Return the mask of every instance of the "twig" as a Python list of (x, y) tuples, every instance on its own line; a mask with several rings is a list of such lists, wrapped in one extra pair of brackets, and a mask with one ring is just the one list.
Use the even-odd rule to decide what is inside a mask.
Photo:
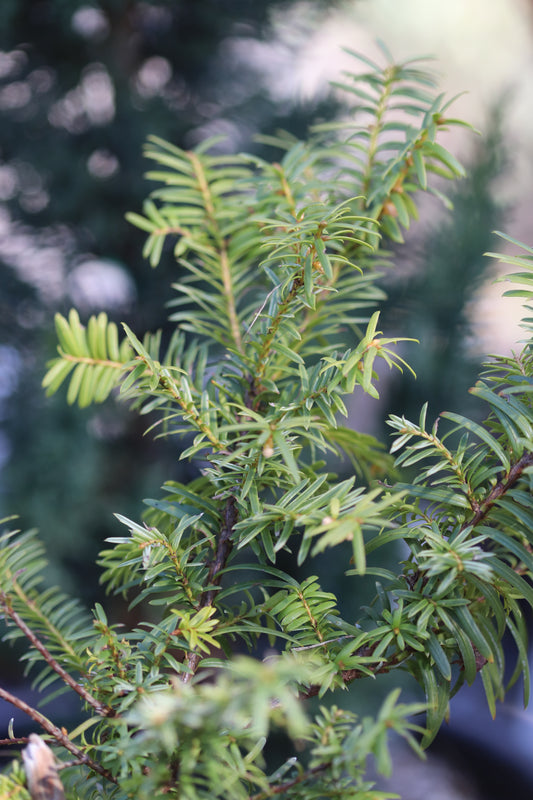
[(209, 566), (209, 570), (206, 583), (210, 587), (203, 595), (200, 602), (200, 607), (204, 607), (213, 603), (216, 592), (216, 588), (220, 585), (221, 573), (225, 566), (233, 546), (232, 540), (233, 530), (237, 520), (236, 499), (232, 494), (227, 500), (224, 512), (223, 523), (217, 545), (215, 556)]
[(12, 737), (5, 739), (0, 739), (0, 746), (4, 746), (22, 744), (26, 744), (28, 741), (28, 737)]
[(61, 771), (68, 768), (76, 766), (82, 766), (83, 762), (79, 759), (75, 759), (70, 761), (59, 762), (57, 765), (57, 771)]
[(265, 792), (260, 792), (254, 795), (250, 796), (248, 800), (265, 800), (274, 795), (280, 794), (310, 778), (317, 774), (326, 770), (331, 766), (331, 762), (324, 762), (324, 763), (316, 766), (302, 773), (295, 778), (278, 785), (271, 787)]
[[(380, 661), (375, 668), (368, 667), (374, 676), (381, 674), (385, 674), (406, 660), (415, 651), (408, 647), (400, 654), (394, 654), (387, 660)], [(342, 670), (340, 673), (344, 684), (348, 685), (354, 681), (368, 676), (368, 672), (353, 668)], [(301, 700), (305, 700), (318, 695), (322, 688), (322, 684), (312, 684), (306, 689), (299, 692), (297, 697)], [(377, 646), (377, 642), (374, 646), (362, 646), (355, 654), (362, 657), (367, 657), (371, 655)]]
[[(214, 557), (210, 563), (206, 583), (208, 587), (201, 597), (199, 607), (202, 608), (212, 605), (216, 595), (217, 589), (220, 584), (222, 573), (233, 546), (232, 537), (234, 527), (237, 521), (236, 498), (232, 495), (227, 499), (224, 512), (222, 525)], [(187, 683), (195, 673), (202, 658), (196, 649), (188, 654), (187, 663), (189, 670), (183, 677), (183, 682)]]
[(0, 599), (3, 604), (5, 612), (20, 629), (33, 645), (35, 649), (39, 651), (45, 660), (58, 676), (102, 716), (107, 717), (112, 717), (116, 715), (115, 710), (109, 706), (97, 700), (67, 672), (56, 660), (16, 611), (11, 608), (5, 594), (0, 591)]
[(0, 698), (10, 703), (25, 713), (38, 724), (58, 742), (76, 757), (79, 761), (111, 782), (117, 784), (117, 781), (111, 773), (80, 750), (68, 737), (63, 731), (48, 720), (45, 716), (22, 700), (4, 689), (0, 687)]
[(462, 527), (462, 530), (467, 527), (474, 527), (483, 521), (496, 501), (505, 494), (520, 478), (525, 469), (533, 464), (533, 454), (528, 452), (524, 455), (511, 467), (506, 475), (504, 480), (498, 482), (492, 489), (487, 496), (482, 502), (470, 520), (465, 521)]
[(235, 297), (234, 277), (232, 273), (231, 264), (224, 235), (222, 234), (213, 199), (212, 191), (201, 161), (196, 153), (188, 152), (188, 156), (198, 183), (198, 187), (202, 196), (207, 217), (215, 233), (214, 237), (220, 258), (220, 275), (222, 279), (223, 290), (222, 295), (225, 299), (227, 304), (227, 315), (232, 338), (235, 345), (239, 351), (243, 352), (241, 333)]

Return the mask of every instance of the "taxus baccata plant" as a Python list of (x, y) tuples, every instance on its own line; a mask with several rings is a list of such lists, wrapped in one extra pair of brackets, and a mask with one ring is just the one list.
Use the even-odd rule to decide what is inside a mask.
[[(0, 602), (9, 640), (25, 637), (30, 645), (24, 661), (42, 692), (59, 684), (78, 695), (83, 722), (68, 731), (59, 715), (53, 722), (1, 688), (0, 696), (26, 711), (55, 750), (67, 798), (152, 798), (264, 800), (268, 798), (371, 798), (391, 796), (375, 790), (366, 770), (372, 756), (380, 772), (390, 772), (389, 736), (399, 734), (420, 754), (438, 731), (452, 697), (464, 684), (482, 680), (492, 714), (508, 686), (522, 677), (525, 699), (530, 695), (525, 614), (533, 599), (531, 467), (533, 442), (531, 317), (522, 322), (528, 338), (519, 354), (488, 360), (472, 392), (487, 411), (483, 425), (451, 412), (429, 421), (426, 407), (416, 422), (391, 417), (391, 455), (379, 442), (343, 423), (346, 396), (378, 398), (376, 361), (404, 370), (396, 339), (379, 332), (380, 277), (388, 262), (387, 242), (402, 243), (402, 232), (417, 216), (417, 196), (463, 174), (462, 167), (438, 140), (440, 132), (462, 123), (450, 117), (447, 103), (417, 63), (380, 66), (358, 57), (364, 73), (345, 76), (346, 113), (341, 121), (317, 127), (305, 143), (285, 137), (270, 142), (284, 152), (275, 164), (251, 155), (219, 155), (212, 139), (189, 153), (153, 137), (145, 148), (156, 186), (142, 212), (128, 215), (147, 235), (145, 253), (153, 267), (172, 254), (181, 266), (170, 299), (174, 335), (122, 333), (101, 313), (82, 325), (76, 311), (56, 318), (59, 347), (43, 382), (51, 394), (67, 384), (67, 401), (85, 407), (114, 395), (136, 408), (156, 435), (174, 438), (177, 454), (196, 463), (198, 476), (187, 485), (169, 480), (138, 521), (117, 516), (123, 527), (100, 554), (106, 589), (127, 596), (145, 619), (132, 629), (110, 622), (101, 604), (90, 613), (57, 589), (43, 588), (44, 553), (36, 533), (5, 530), (0, 549)], [(323, 589), (309, 558), (335, 548), (346, 573), (346, 591), (357, 597), (363, 575), (376, 579), (376, 599), (356, 614), (341, 613), (342, 598)], [(387, 672), (391, 681), (404, 670), (421, 685), (420, 702), (404, 704), (394, 687), (374, 717), (356, 714), (349, 688)], [(22, 767), (16, 762), (0, 779), (1, 796), (29, 798)], [(512, 277), (527, 302), (533, 293), (533, 250), (511, 260), (521, 270)], [(273, 769), (264, 751), (278, 730), (285, 736), (287, 758)], [(339, 480), (330, 466), (338, 455), (351, 465), (350, 474)], [(506, 665), (502, 639), (514, 639), (515, 663)], [(44, 751), (34, 738), (26, 762)], [(17, 743), (12, 730), (4, 743)]]

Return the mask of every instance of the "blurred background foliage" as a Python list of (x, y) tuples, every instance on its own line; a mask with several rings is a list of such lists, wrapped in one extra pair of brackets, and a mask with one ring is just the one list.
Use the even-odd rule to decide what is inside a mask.
[[(334, 78), (341, 44), (367, 52), (380, 34), (398, 59), (425, 54), (444, 26), (433, 20), (434, 38), (418, 33), (424, 12), (418, 0), (396, 5), (385, 0), (292, 0), (2, 0), (0, 11), (0, 517), (19, 513), (22, 528), (39, 527), (52, 559), (50, 579), (92, 603), (98, 597), (98, 575), (93, 562), (105, 538), (117, 534), (113, 511), (138, 519), (142, 497), (156, 496), (164, 479), (189, 480), (193, 467), (179, 461), (179, 442), (162, 444), (143, 434), (144, 424), (124, 408), (109, 403), (97, 410), (68, 409), (63, 396), (46, 399), (40, 385), (46, 361), (54, 355), (53, 314), (76, 305), (83, 317), (103, 308), (111, 318), (125, 321), (139, 333), (165, 326), (169, 284), (180, 276), (170, 253), (154, 274), (142, 257), (143, 235), (124, 221), (125, 212), (139, 209), (150, 187), (143, 177), (142, 145), (149, 133), (188, 148), (210, 135), (225, 135), (221, 149), (262, 152), (253, 135), (284, 129), (304, 137), (311, 122), (332, 118), (338, 111), (337, 99), (324, 91), (325, 77)], [(457, 144), (468, 163), (468, 177), (454, 188), (453, 210), (424, 204), (421, 221), (398, 252), (398, 267), (382, 278), (388, 297), (381, 320), (387, 331), (422, 340), (403, 352), (419, 376), (383, 381), (382, 403), (356, 414), (349, 424), (383, 438), (388, 435), (381, 422), (389, 411), (416, 418), (422, 403), (428, 399), (433, 416), (445, 408), (469, 413), (467, 389), (474, 379), (483, 351), (476, 339), (475, 293), (493, 276), (482, 252), (496, 247), (491, 231), (505, 226), (513, 207), (513, 195), (500, 189), (513, 168), (504, 106), (496, 94), (486, 98), (487, 115), (479, 124), (485, 136)], [(472, 34), (482, 38), (485, 17), (476, 10), (477, 0), (446, 5), (452, 26), (455, 7), (470, 8)], [(342, 579), (326, 559), (321, 559), (324, 586)], [(461, 28), (457, 46), (464, 59), (464, 32)], [(527, 233), (509, 231), (530, 242)], [(468, 107), (456, 113), (469, 118)], [(509, 7), (528, 5), (514, 0)]]

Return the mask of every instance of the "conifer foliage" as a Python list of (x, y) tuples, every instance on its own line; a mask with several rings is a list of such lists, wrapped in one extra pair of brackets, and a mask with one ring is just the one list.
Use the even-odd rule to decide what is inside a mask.
[[(472, 392), (487, 411), (483, 425), (451, 412), (429, 422), (425, 407), (416, 423), (393, 416), (391, 456), (378, 441), (342, 423), (347, 395), (378, 397), (376, 361), (404, 370), (397, 342), (379, 332), (380, 275), (390, 265), (386, 241), (402, 244), (402, 233), (417, 216), (417, 196), (463, 174), (463, 168), (438, 140), (441, 131), (459, 124), (419, 63), (377, 65), (355, 54), (356, 73), (344, 76), (346, 112), (342, 120), (316, 127), (307, 141), (267, 140), (283, 154), (275, 163), (251, 155), (223, 156), (212, 139), (189, 153), (153, 136), (145, 147), (157, 188), (130, 221), (146, 232), (145, 255), (153, 267), (173, 253), (181, 268), (169, 303), (175, 331), (168, 341), (158, 333), (140, 338), (126, 325), (123, 333), (101, 313), (82, 324), (76, 311), (55, 318), (59, 347), (43, 382), (50, 394), (66, 384), (67, 401), (85, 407), (113, 396), (135, 407), (156, 435), (176, 438), (177, 453), (197, 463), (199, 476), (186, 485), (168, 480), (159, 498), (146, 500), (141, 521), (117, 515), (124, 528), (101, 553), (102, 580), (109, 591), (125, 595), (145, 619), (132, 629), (110, 622), (101, 604), (91, 612), (44, 583), (45, 555), (36, 533), (14, 531), (7, 520), (0, 544), (0, 606), (9, 639), (27, 639), (26, 665), (40, 691), (63, 689), (78, 694), (82, 723), (70, 731), (0, 687), (0, 697), (27, 711), (55, 752), (66, 798), (154, 798), (243, 800), (389, 797), (373, 789), (366, 770), (371, 755), (381, 773), (390, 773), (389, 737), (395, 731), (420, 753), (436, 734), (456, 691), (480, 678), (493, 714), (507, 687), (522, 678), (526, 700), (529, 690), (525, 613), (533, 604), (531, 479), (533, 456), (531, 316), (522, 321), (527, 336), (522, 351), (505, 358), (490, 357)], [(355, 617), (341, 614), (341, 598), (325, 590), (308, 567), (309, 558), (335, 547), (356, 597), (363, 574), (376, 578), (376, 599)], [(375, 717), (358, 716), (347, 701), (352, 684), (392, 671), (408, 671), (420, 685), (423, 702), (404, 704), (393, 689)], [(519, 245), (523, 253), (511, 260), (520, 270), (512, 278), (527, 303), (533, 292), (533, 250)], [(24, 800), (30, 798), (21, 764), (0, 776), (0, 795)], [(294, 746), (273, 773), (264, 754), (270, 736), (280, 729)], [(340, 479), (331, 471), (332, 458), (340, 454), (352, 464), (352, 476)], [(501, 646), (504, 635), (514, 639), (516, 660), (509, 669)], [(403, 545), (395, 570), (390, 565), (395, 543)], [(311, 697), (320, 696), (320, 710), (310, 713)], [(381, 567), (374, 552), (390, 553)]]

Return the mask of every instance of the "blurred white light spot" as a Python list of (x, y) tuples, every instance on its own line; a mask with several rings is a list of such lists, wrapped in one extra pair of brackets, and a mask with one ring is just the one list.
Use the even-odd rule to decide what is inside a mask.
[(60, 100), (53, 104), (49, 112), (48, 117), (50, 124), (56, 127), (64, 127), (70, 134), (82, 133), (92, 126), (105, 125), (113, 120), (115, 112), (115, 96), (114, 87), (108, 72), (102, 64), (91, 64), (83, 72), (80, 83)]
[(7, 264), (14, 269), (21, 279), (36, 289), (42, 303), (56, 303), (65, 293), (65, 271), (66, 257), (72, 249), (72, 236), (66, 228), (44, 229), (36, 235), (32, 229), (12, 221), (6, 208), (0, 208), (0, 258)]
[(90, 418), (87, 425), (89, 432), (97, 439), (105, 441), (115, 440), (124, 435), (126, 426), (124, 418), (111, 414), (104, 410)]
[(13, 198), (18, 188), (18, 178), (16, 170), (11, 165), (2, 165), (0, 168), (0, 201), (6, 201)]
[[(273, 100), (278, 102), (293, 101), (303, 97), (302, 88), (303, 76), (301, 70), (297, 70), (297, 60), (306, 43), (313, 35), (315, 30), (322, 31), (328, 16), (315, 8), (315, 4), (306, 0), (298, 0), (288, 6), (273, 12), (271, 16), (272, 37), (265, 41), (260, 41), (253, 34), (247, 37), (245, 29), (238, 35), (225, 39), (220, 50), (221, 58), (231, 65), (236, 75), (250, 73), (255, 76), (256, 88), (263, 88)], [(240, 94), (250, 91), (243, 81), (241, 85), (238, 80), (229, 89), (232, 95), (232, 102), (238, 102)], [(329, 66), (324, 60), (316, 58), (312, 68), (323, 71)], [(306, 99), (310, 99), (313, 94), (309, 94)], [(331, 52), (326, 56), (331, 59)]]
[(83, 107), (92, 123), (96, 125), (102, 125), (108, 123), (113, 119), (115, 111), (114, 94), (114, 88), (110, 77), (106, 69), (101, 65), (91, 65), (84, 72), (80, 88), (82, 96)]
[(178, 112), (184, 109), (191, 101), (191, 93), (185, 81), (178, 76), (174, 76), (172, 82), (167, 85), (164, 90), (164, 98), (167, 105), (173, 111)]
[(87, 168), (90, 174), (94, 177), (102, 179), (107, 179), (114, 175), (119, 170), (119, 162), (115, 155), (105, 149), (96, 149), (90, 156), (87, 162)]
[(10, 200), (17, 196), (20, 204), (23, 209), (31, 213), (36, 213), (45, 208), (49, 201), (49, 194), (44, 190), (42, 175), (28, 162), (14, 160), (8, 164), (0, 164), (0, 202)]
[(71, 272), (68, 279), (68, 291), (75, 305), (85, 310), (96, 309), (116, 309), (129, 306), (136, 298), (136, 290), (133, 281), (125, 269), (116, 262), (92, 259), (82, 263)]
[(4, 78), (17, 72), (27, 63), (27, 56), (22, 50), (15, 50), (10, 52), (0, 51), (0, 78)]
[(144, 2), (140, 2), (135, 4), (132, 10), (132, 14), (135, 24), (140, 28), (152, 34), (156, 34), (166, 30), (172, 24), (172, 11), (168, 8), (166, 8), (161, 5), (154, 5)]
[(43, 67), (34, 70), (28, 75), (27, 79), (33, 91), (37, 93), (43, 93), (49, 91), (55, 81), (55, 73), (51, 68)]
[(216, 114), (220, 114), (221, 109), (219, 105), (215, 103), (205, 102), (201, 102), (196, 105), (196, 109), (199, 114), (204, 117), (209, 119), (215, 117)]
[(0, 109), (4, 110), (20, 108), (28, 104), (31, 98), (31, 91), (30, 86), (27, 81), (17, 81), (9, 84), (0, 90)]
[(147, 97), (155, 96), (160, 93), (170, 80), (172, 76), (172, 68), (170, 62), (164, 58), (157, 55), (146, 60), (142, 65), (138, 71), (135, 82), (135, 88), (142, 96)]
[(10, 396), (17, 388), (20, 370), (22, 365), (21, 357), (19, 353), (14, 347), (7, 345), (0, 345), (0, 374), (2, 378), (0, 382), (0, 399), (4, 399)]
[(0, 243), (4, 237), (10, 234), (11, 230), (11, 219), (8, 210), (4, 207), (0, 207)]
[(109, 33), (109, 23), (103, 12), (99, 9), (92, 6), (82, 6), (73, 14), (71, 22), (72, 29), (79, 35), (89, 39), (103, 39)]
[(0, 431), (0, 470), (7, 464), (11, 455), (12, 449), (10, 441), (8, 437), (4, 432)]
[(20, 327), (30, 330), (41, 326), (50, 320), (48, 314), (43, 308), (32, 301), (28, 300), (23, 300), (17, 304), (16, 311), (16, 320)]
[(50, 198), (48, 193), (41, 188), (36, 187), (22, 193), (19, 197), (19, 203), (22, 208), (29, 213), (38, 213), (44, 209), (48, 205)]
[(246, 127), (242, 122), (238, 125), (232, 121), (224, 118), (215, 118), (195, 128), (188, 133), (186, 137), (187, 146), (193, 147), (208, 138), (218, 136), (225, 137), (214, 146), (213, 151), (220, 154), (229, 153), (233, 153), (244, 145), (247, 140), (252, 134), (252, 130)]
[(18, 270), (22, 277), (37, 288), (44, 300), (50, 301), (63, 295), (63, 279), (64, 257), (62, 251), (57, 247), (40, 247), (37, 240), (28, 241), (29, 237), (14, 237), (19, 239), (21, 247), (19, 252), (15, 254), (18, 258)]

